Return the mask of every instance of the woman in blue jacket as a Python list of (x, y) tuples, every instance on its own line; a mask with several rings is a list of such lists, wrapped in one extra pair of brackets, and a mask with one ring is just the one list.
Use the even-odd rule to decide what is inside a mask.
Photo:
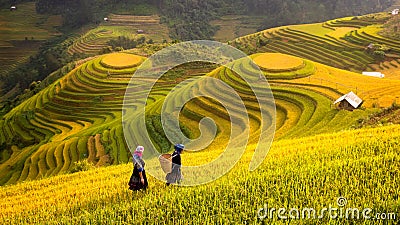
[(174, 146), (175, 150), (174, 153), (172, 155), (172, 167), (171, 172), (166, 175), (167, 185), (175, 183), (180, 183), (182, 179), (181, 166), (181, 156), (180, 156), (184, 149), (184, 145), (182, 144), (177, 144)]

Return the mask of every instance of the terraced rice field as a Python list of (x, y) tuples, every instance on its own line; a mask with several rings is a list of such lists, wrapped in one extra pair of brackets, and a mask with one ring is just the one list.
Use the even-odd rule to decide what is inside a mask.
[[(169, 33), (168, 29), (165, 25), (161, 24), (159, 16), (145, 16), (123, 15), (111, 14), (108, 18), (108, 22), (104, 22), (99, 26), (90, 30), (77, 39), (68, 51), (71, 54), (80, 53), (92, 56), (97, 55), (105, 47), (107, 47), (110, 40), (118, 38), (120, 36), (124, 36), (132, 39), (136, 39), (143, 36), (148, 40), (152, 39), (155, 42), (161, 43), (164, 40), (169, 40)], [(138, 30), (143, 30), (143, 33), (138, 33)]]
[[(369, 71), (385, 71), (386, 69), (397, 68), (394, 64), (393, 59), (397, 59), (400, 55), (398, 49), (400, 45), (398, 41), (383, 37), (377, 34), (382, 24), (390, 18), (389, 14), (384, 13), (355, 17), (350, 17), (332, 20), (324, 23), (301, 25), (286, 26), (267, 30), (257, 33), (238, 38), (230, 43), (234, 46), (240, 48), (248, 53), (265, 52), (274, 52), (288, 54), (339, 68), (356, 72)], [(381, 66), (372, 55), (365, 50), (370, 43), (386, 44), (391, 49), (390, 56), (386, 57), (385, 61), (392, 62), (386, 67)]]
[(302, 59), (278, 53), (274, 54), (272, 53), (270, 54), (265, 54), (258, 56), (253, 59), (256, 64), (264, 70), (269, 71), (283, 71), (298, 70), (298, 69), (303, 67), (304, 63)]
[[(1, 182), (2, 184), (34, 179), (67, 172), (73, 168), (75, 162), (86, 159), (97, 166), (127, 162), (130, 154), (127, 149), (122, 131), (121, 115), (122, 107), (126, 86), (139, 65), (143, 61), (142, 57), (126, 53), (113, 53), (108, 55), (104, 55), (84, 63), (64, 77), (58, 80), (36, 95), (12, 110), (0, 120), (0, 145), (2, 149), (0, 170), (2, 175)], [(159, 81), (160, 86), (149, 101), (157, 102), (157, 98), (163, 98), (173, 86), (176, 81)], [(147, 78), (136, 78), (136, 83), (139, 96), (141, 84), (148, 82)]]
[(254, 63), (258, 65), (264, 72), (266, 77), (270, 79), (290, 79), (310, 76), (315, 73), (315, 68), (314, 64), (310, 61), (306, 60), (296, 57), (279, 53), (265, 53), (263, 54), (257, 54), (252, 56)]
[[(102, 64), (102, 57), (83, 64), (83, 65), (16, 108), (6, 115), (0, 122), (2, 127), (0, 139), (2, 144), (6, 143), (23, 144), (19, 148), (15, 146), (3, 151), (1, 168), (2, 174), (8, 174), (2, 179), (2, 183), (9, 181), (13, 182), (41, 177), (66, 171), (71, 168), (73, 162), (87, 158), (93, 163), (98, 164), (112, 163), (112, 160), (104, 160), (104, 155), (108, 154), (112, 155), (115, 162), (126, 161), (129, 155), (125, 150), (123, 138), (120, 134), (121, 127), (120, 122), (122, 99), (128, 79), (120, 79), (118, 72), (133, 74), (137, 66), (118, 70)], [(95, 145), (92, 138), (99, 138), (103, 131), (104, 145), (97, 141)], [(13, 171), (8, 165), (19, 164), (18, 172)], [(103, 145), (106, 151), (99, 151)]]
[(2, 66), (1, 72), (7, 72), (11, 71), (17, 67), (19, 65), (27, 61), (28, 58), (34, 54), (38, 50), (41, 43), (42, 42), (36, 41), (10, 41), (12, 42), (8, 42), (11, 46), (0, 47), (0, 63)]
[(113, 35), (114, 31), (106, 29), (100, 28), (95, 29), (91, 30), (75, 40), (72, 46), (68, 49), (68, 53), (72, 54), (77, 53), (82, 53), (88, 55), (97, 55), (103, 48), (108, 46), (107, 43), (110, 40), (114, 37), (118, 37)]
[[(363, 111), (359, 111), (351, 113), (336, 110), (332, 105), (332, 100), (341, 95), (340, 91), (338, 91), (323, 85), (308, 85), (307, 83), (295, 82), (299, 79), (288, 80), (288, 76), (283, 78), (270, 80), (275, 100), (277, 113), (276, 138), (283, 138), (296, 137), (310, 135), (323, 132), (330, 130), (340, 130), (351, 125), (350, 121), (358, 117), (364, 116), (367, 112)], [(228, 69), (221, 69), (210, 74), (237, 88), (244, 92), (242, 98), (247, 99), (251, 98), (245, 88), (246, 87), (237, 75)], [(236, 65), (239, 71), (245, 74), (251, 70), (243, 65)], [(293, 85), (289, 84), (293, 81)]]
[(109, 68), (120, 69), (129, 68), (137, 66), (141, 64), (143, 60), (143, 58), (135, 55), (123, 53), (113, 53), (115, 54), (110, 54), (105, 57), (101, 60), (101, 63), (104, 67)]
[[(338, 197), (347, 197), (349, 207), (373, 207), (374, 212), (399, 212), (398, 188), (399, 142), (399, 125), (374, 128), (354, 129), (371, 114), (377, 111), (374, 107), (388, 107), (400, 98), (400, 81), (397, 72), (398, 41), (380, 37), (378, 24), (385, 20), (384, 16), (367, 16), (337, 19), (319, 24), (276, 28), (239, 38), (230, 43), (249, 52), (258, 52), (250, 55), (254, 62), (239, 59), (225, 66), (215, 67), (206, 72), (196, 72), (204, 64), (183, 73), (166, 74), (156, 82), (148, 98), (144, 89), (149, 82), (154, 82), (152, 78), (133, 76), (145, 58), (128, 52), (107, 54), (78, 62), (78, 67), (14, 109), (0, 119), (0, 185), (10, 185), (0, 188), (0, 223), (92, 223), (186, 223), (190, 217), (192, 223), (286, 223), (275, 218), (261, 222), (257, 217), (258, 209), (268, 203), (272, 207), (327, 207), (335, 204)], [(130, 137), (134, 143), (147, 144), (152, 141), (158, 150), (164, 151), (170, 148), (159, 119), (163, 104), (170, 92), (177, 92), (178, 97), (168, 100), (167, 109), (184, 104), (178, 119), (191, 138), (200, 136), (199, 121), (206, 117), (212, 118), (217, 127), (217, 135), (206, 149), (195, 152), (187, 151), (183, 156), (183, 164), (188, 166), (201, 165), (215, 160), (227, 145), (230, 138), (232, 126), (243, 131), (250, 131), (250, 138), (243, 158), (228, 174), (212, 183), (195, 187), (175, 187), (165, 188), (163, 183), (149, 176), (151, 186), (147, 192), (130, 194), (125, 186), (131, 170), (130, 157), (123, 131), (122, 111), (123, 105), (136, 110), (141, 103), (146, 104), (146, 116), (137, 110), (129, 116), (134, 119), (128, 124), (133, 131)], [(274, 98), (266, 100), (269, 116), (268, 124), (262, 124), (260, 108), (252, 90), (242, 77), (252, 77), (256, 72), (257, 67), (261, 68), (271, 87)], [(274, 142), (268, 156), (257, 170), (248, 173), (248, 165), (253, 155), (264, 125), (276, 127)], [(352, 90), (364, 100), (363, 107), (352, 112), (336, 109), (332, 101)], [(389, 59), (378, 64), (364, 50), (365, 44), (373, 41), (392, 47)], [(384, 79), (362, 76), (359, 70), (375, 70), (381, 67), (393, 72)], [(237, 92), (245, 107), (244, 112), (231, 94), (221, 91), (218, 80), (223, 81)], [(76, 166), (76, 162), (86, 161), (99, 168), (84, 172), (69, 174)], [(212, 98), (198, 97), (186, 102), (188, 96), (216, 96), (234, 110), (230, 115), (227, 108)], [(351, 224), (355, 221), (322, 219), (316, 223)], [(230, 116), (241, 119), (245, 113), (249, 115), (249, 122), (239, 120), (239, 124), (231, 125)], [(130, 80), (129, 92), (135, 99), (123, 99)], [(212, 135), (211, 129), (206, 127), (201, 134)], [(115, 17), (117, 23), (124, 23), (124, 17)], [(364, 224), (375, 224), (377, 220), (364, 220)], [(193, 82), (202, 77), (212, 77), (202, 82)], [(273, 108), (276, 108), (276, 118), (270, 119)], [(101, 27), (90, 32), (106, 32)], [(98, 37), (93, 37), (93, 45), (98, 44)], [(388, 221), (398, 224), (399, 217)], [(308, 224), (311, 220), (303, 220), (299, 224)], [(331, 67), (332, 65), (357, 72)], [(178, 69), (193, 68), (187, 65)], [(145, 137), (146, 129), (151, 138)], [(89, 46), (85, 51), (95, 50)], [(263, 88), (257, 83), (254, 88)]]
[(342, 95), (351, 91), (355, 92), (360, 97), (364, 100), (363, 106), (369, 108), (374, 106), (383, 107), (388, 107), (395, 103), (400, 96), (400, 84), (398, 81), (398, 77), (388, 77), (384, 79), (364, 76), (360, 74), (337, 69), (316, 63), (315, 64), (315, 72), (310, 76), (292, 80), (284, 79), (286, 80), (279, 79), (271, 81), (272, 83), (276, 82), (282, 85), (294, 85), (296, 86), (314, 90), (323, 94), (331, 99), (336, 99)]
[[(0, 170), (1, 174), (6, 174), (1, 180), (2, 184), (11, 183), (59, 174), (71, 170), (74, 162), (88, 158), (89, 162), (99, 166), (127, 162), (130, 154), (127, 149), (122, 132), (121, 117), (122, 102), (126, 86), (143, 58), (127, 53), (115, 53), (98, 57), (85, 63), (11, 111), (0, 120), (0, 145), (7, 148), (2, 153)], [(345, 112), (336, 110), (332, 105), (332, 101), (343, 92), (323, 85), (308, 84), (307, 79), (302, 83), (292, 77), (285, 77), (282, 81), (274, 77), (272, 87), (277, 107), (277, 139), (305, 136), (348, 128), (359, 118), (366, 115), (368, 111)], [(225, 109), (217, 105), (211, 99), (199, 98), (185, 105), (180, 119), (188, 124), (196, 124), (199, 118), (208, 117), (214, 118), (221, 131), (209, 149), (222, 147), (230, 132), (228, 115)], [(248, 86), (228, 68), (221, 67), (207, 75), (223, 80), (236, 89), (244, 100), (250, 117), (250, 127), (255, 141), (260, 124), (259, 111), (255, 105), (256, 101)], [(153, 91), (148, 101), (148, 109), (151, 115), (159, 113), (160, 105), (167, 94), (175, 85), (175, 81), (165, 81), (161, 80)], [(300, 71), (307, 67), (304, 60), (279, 54), (280, 59), (287, 57), (300, 64), (296, 65), (285, 64), (278, 69), (281, 74)], [(220, 95), (212, 82), (202, 86), (193, 86), (183, 89), (182, 96), (195, 92)], [(245, 74), (250, 74), (255, 67), (238, 62), (231, 65)], [(137, 77), (135, 81), (136, 95), (141, 96), (141, 85), (148, 79)], [(328, 67), (307, 61), (316, 72)], [(341, 80), (341, 72), (329, 67), (328, 75), (336, 72), (336, 78)], [(136, 142), (141, 143), (147, 141), (139, 134), (135, 134)], [(192, 127), (189, 127), (194, 135), (198, 131)], [(221, 95), (229, 102), (229, 96)], [(276, 56), (274, 53), (265, 56)], [(133, 108), (136, 103), (131, 103)]]
[(0, 72), (3, 73), (9, 72), (25, 61), (38, 50), (41, 42), (55, 36), (60, 34), (55, 28), (61, 25), (61, 16), (40, 15), (36, 13), (34, 2), (26, 2), (28, 3), (17, 4), (17, 11), (11, 11), (7, 8), (0, 9), (0, 66), (1, 64)]
[[(131, 174), (132, 164), (127, 164), (102, 168), (8, 186), (0, 187), (0, 223), (18, 224), (23, 223), (46, 223), (50, 224), (69, 223), (86, 223), (90, 224), (111, 223), (165, 223), (170, 224), (191, 223), (195, 224), (214, 223), (239, 223), (256, 224), (263, 223), (286, 224), (285, 220), (267, 216), (262, 222), (258, 217), (257, 210), (267, 204), (269, 208), (292, 207), (296, 208), (313, 207), (319, 213), (322, 208), (331, 206), (336, 208), (338, 196), (347, 198), (347, 207), (363, 209), (367, 207), (372, 208), (371, 216), (375, 219), (375, 213), (398, 213), (399, 207), (397, 181), (399, 174), (397, 166), (400, 162), (398, 145), (400, 129), (399, 125), (386, 127), (339, 132), (289, 140), (282, 140), (274, 143), (266, 159), (256, 171), (250, 172), (246, 170), (253, 153), (251, 146), (234, 169), (225, 176), (212, 183), (195, 187), (172, 187), (166, 188), (164, 183), (149, 176), (149, 188), (146, 192), (132, 193), (127, 189), (127, 180)], [(312, 220), (323, 223), (352, 224), (361, 221), (365, 224), (377, 224), (378, 220), (370, 219), (349, 220), (336, 218), (330, 220), (326, 213), (325, 218)], [(182, 155), (184, 164), (199, 160), (197, 155), (186, 153)], [(380, 220), (378, 224), (395, 224), (400, 221), (396, 214), (394, 219)], [(308, 224), (312, 219), (293, 219), (291, 223)], [(209, 152), (213, 157), (216, 152)]]

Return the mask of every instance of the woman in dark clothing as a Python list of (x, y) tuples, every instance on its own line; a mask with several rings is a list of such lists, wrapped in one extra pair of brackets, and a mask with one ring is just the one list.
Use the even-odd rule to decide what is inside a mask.
[(181, 144), (177, 144), (174, 146), (175, 150), (171, 157), (172, 157), (172, 167), (171, 172), (166, 175), (167, 185), (171, 184), (172, 183), (180, 183), (183, 178), (182, 176), (181, 169), (181, 157), (180, 155), (183, 151), (184, 147), (185, 146)]
[(144, 147), (142, 146), (138, 146), (135, 151), (133, 157), (133, 161), (134, 167), (133, 172), (130, 179), (128, 184), (130, 190), (135, 190), (146, 189), (148, 185), (146, 174), (144, 169), (145, 165), (145, 163), (142, 158), (143, 150), (144, 152)]

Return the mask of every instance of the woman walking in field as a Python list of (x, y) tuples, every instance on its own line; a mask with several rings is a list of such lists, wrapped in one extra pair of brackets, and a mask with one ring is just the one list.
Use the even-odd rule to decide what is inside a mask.
[(142, 146), (137, 146), (137, 147), (133, 155), (133, 163), (134, 165), (133, 172), (130, 179), (128, 184), (130, 190), (136, 190), (146, 189), (148, 185), (146, 174), (144, 169), (145, 165), (145, 163), (142, 158), (143, 150), (144, 152), (144, 147)]
[(172, 167), (171, 172), (166, 175), (167, 185), (167, 186), (173, 183), (180, 183), (182, 179), (181, 166), (181, 158), (180, 154), (182, 153), (184, 149), (184, 145), (180, 144), (177, 144), (174, 146), (175, 150), (171, 157), (172, 157)]

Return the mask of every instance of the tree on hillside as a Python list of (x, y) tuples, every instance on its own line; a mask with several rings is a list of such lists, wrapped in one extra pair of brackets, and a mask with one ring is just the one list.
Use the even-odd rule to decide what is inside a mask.
[(92, 17), (93, 19), (93, 11), (92, 4), (95, 0), (71, 0), (67, 1), (61, 0), (38, 0), (36, 3), (36, 10), (38, 13), (61, 14), (63, 18), (63, 22), (64, 26), (71, 27), (79, 27), (84, 25), (90, 22), (93, 22)]
[(210, 39), (216, 30), (216, 28), (211, 26), (209, 22), (214, 19), (227, 14), (241, 14), (265, 16), (265, 20), (260, 29), (264, 29), (276, 26), (297, 23), (304, 23), (322, 21), (344, 16), (359, 15), (383, 10), (391, 5), (394, 0), (299, 0), (292, 1), (286, 0), (173, 0), (71, 0), (67, 1), (61, 0), (37, 0), (36, 6), (39, 13), (53, 13), (62, 14), (64, 19), (64, 25), (70, 27), (78, 27), (90, 22), (98, 22), (100, 17), (116, 8), (120, 4), (149, 4), (158, 8), (163, 16), (163, 21), (170, 25), (172, 38), (184, 40), (199, 39)]
[(0, 6), (3, 7), (8, 7), (10, 6), (19, 4), (25, 2), (29, 2), (32, 0), (0, 0)]

